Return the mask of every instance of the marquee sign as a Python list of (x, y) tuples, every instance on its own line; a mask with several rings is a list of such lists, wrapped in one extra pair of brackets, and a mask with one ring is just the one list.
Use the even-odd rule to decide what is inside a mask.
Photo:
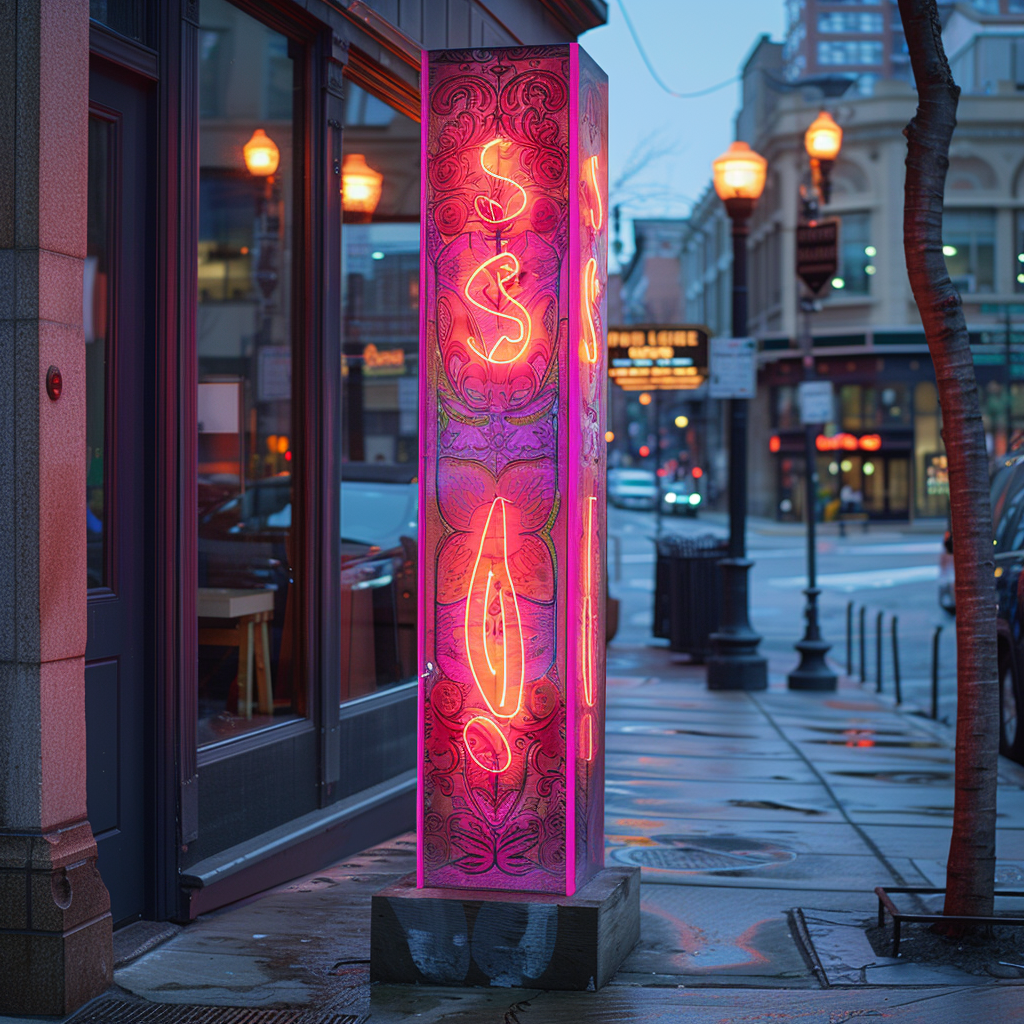
[(706, 379), (708, 363), (708, 334), (704, 328), (692, 326), (654, 326), (637, 325), (608, 328), (608, 377), (623, 389), (633, 391), (668, 390), (691, 390), (700, 387)]
[(421, 295), (420, 649), (418, 839), (418, 886), (570, 894), (603, 864), (605, 441), (607, 210), (607, 79), (578, 44), (545, 47), (431, 52), (423, 55)]

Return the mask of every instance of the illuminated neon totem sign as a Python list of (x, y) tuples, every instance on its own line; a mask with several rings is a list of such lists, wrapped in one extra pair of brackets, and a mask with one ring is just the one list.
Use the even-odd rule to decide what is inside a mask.
[(571, 893), (603, 864), (605, 449), (607, 206), (607, 78), (576, 44), (545, 47), (424, 53), (421, 296), (420, 656), (418, 836), (420, 886)]

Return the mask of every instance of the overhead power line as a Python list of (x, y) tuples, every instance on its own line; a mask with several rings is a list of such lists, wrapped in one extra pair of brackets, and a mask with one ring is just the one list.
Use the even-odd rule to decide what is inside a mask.
[(617, 0), (618, 6), (623, 16), (630, 34), (644, 63), (655, 82), (667, 93), (674, 98), (687, 99), (699, 98), (717, 91), (739, 80), (739, 74), (735, 75), (724, 81), (712, 86), (692, 92), (684, 93), (671, 89), (660, 76), (649, 59), (638, 34), (629, 16), (625, 6), (624, 0)]

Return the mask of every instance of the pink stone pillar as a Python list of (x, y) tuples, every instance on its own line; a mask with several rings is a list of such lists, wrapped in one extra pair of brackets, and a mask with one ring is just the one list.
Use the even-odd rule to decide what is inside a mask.
[[(0, 188), (0, 481), (0, 786), (0, 1014), (66, 1014), (104, 990), (113, 979), (109, 898), (96, 867), (96, 847), (86, 815), (86, 747), (84, 701), (84, 655), (86, 642), (85, 391), (82, 285), (86, 243), (89, 64), (89, 0), (8, 0), (0, 6), (0, 151), (7, 155)], [(60, 369), (64, 389), (56, 402), (46, 395), (47, 370), (53, 365)]]

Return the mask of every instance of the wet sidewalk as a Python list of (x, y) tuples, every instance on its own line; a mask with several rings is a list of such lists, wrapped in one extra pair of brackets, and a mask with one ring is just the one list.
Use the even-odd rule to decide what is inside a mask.
[[(203, 1019), (184, 1006), (295, 1008), (306, 1022), (402, 1021), (525, 1024), (563, 1021), (834, 1022), (867, 1015), (903, 1022), (1024, 1020), (1024, 968), (996, 964), (982, 975), (922, 966), (873, 953), (862, 930), (878, 906), (872, 891), (877, 884), (942, 884), (953, 808), (953, 751), (950, 731), (890, 706), (850, 681), (833, 694), (789, 693), (776, 673), (769, 691), (753, 694), (707, 692), (702, 667), (677, 664), (664, 649), (611, 647), (608, 692), (606, 823), (608, 862), (642, 867), (642, 939), (610, 986), (597, 993), (370, 987), (368, 980), (370, 894), (414, 868), (414, 837), (409, 835), (195, 922), (165, 944), (116, 971), (117, 999), (178, 1004), (178, 1012)], [(998, 849), (1000, 885), (1019, 889), (1024, 875), (1024, 768), (1001, 761)], [(79, 1012), (78, 1021), (102, 1021), (108, 1001)]]

